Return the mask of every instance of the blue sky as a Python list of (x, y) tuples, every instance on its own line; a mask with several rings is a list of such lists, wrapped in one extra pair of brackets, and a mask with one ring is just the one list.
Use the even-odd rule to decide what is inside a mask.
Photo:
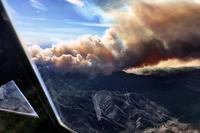
[(49, 0), (4, 0), (4, 3), (14, 25), (18, 33), (23, 41), (28, 44), (41, 44), (53, 41), (57, 39), (66, 40), (76, 39), (80, 36), (88, 34), (102, 36), (107, 28), (109, 28), (111, 21), (110, 19), (105, 17), (104, 13), (101, 8), (97, 6), (89, 0)]

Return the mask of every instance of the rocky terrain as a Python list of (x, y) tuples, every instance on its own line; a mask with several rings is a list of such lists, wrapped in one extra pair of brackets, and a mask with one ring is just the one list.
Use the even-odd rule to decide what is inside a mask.
[(199, 103), (200, 101), (199, 84), (198, 80), (200, 74), (199, 70), (195, 70), (180, 72), (173, 74), (171, 73), (163, 75), (140, 76), (133, 74), (128, 74), (124, 72), (114, 72), (113, 74), (105, 76), (90, 77), (84, 74), (74, 73), (57, 73), (48, 68), (40, 68), (40, 71), (45, 82), (50, 92), (58, 110), (64, 123), (76, 131), (84, 133), (98, 133), (105, 132), (103, 133), (120, 132), (126, 133), (139, 132), (137, 133), (144, 132), (148, 133), (161, 132), (165, 133), (182, 131), (183, 133), (198, 132), (198, 126), (200, 121), (200, 117), (199, 113), (200, 109)]

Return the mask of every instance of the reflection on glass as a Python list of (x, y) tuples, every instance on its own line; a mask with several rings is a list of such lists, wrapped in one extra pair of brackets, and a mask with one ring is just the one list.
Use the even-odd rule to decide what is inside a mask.
[(60, 0), (56, 2), (53, 0), (23, 0), (9, 0), (5, 0), (8, 11), (23, 43), (26, 44), (50, 93), (64, 124), (76, 131), (82, 133), (102, 133), (165, 132), (199, 132), (200, 114), (200, 84), (199, 80), (200, 74), (200, 3), (195, 0), (129, 0)]
[(32, 116), (34, 117), (38, 117), (37, 113), (36, 113), (27, 100), (19, 89), (14, 82), (15, 81), (11, 81), (1, 86), (0, 87), (0, 109), (1, 111), (5, 111), (19, 114)]

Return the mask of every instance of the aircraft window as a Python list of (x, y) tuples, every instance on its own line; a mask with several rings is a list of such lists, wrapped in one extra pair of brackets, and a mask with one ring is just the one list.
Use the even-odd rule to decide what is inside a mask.
[(1, 111), (5, 111), (18, 114), (26, 115), (34, 117), (38, 117), (37, 113), (34, 110), (30, 104), (22, 93), (14, 82), (15, 81), (11, 81), (1, 86), (0, 87), (0, 109)]
[(21, 41), (30, 53), (49, 92), (57, 111), (61, 120), (60, 124), (63, 124), (77, 132), (97, 133), (156, 132), (200, 132), (199, 128), (200, 118), (200, 84), (199, 80), (200, 74), (200, 7), (198, 0), (156, 0), (152, 1), (142, 0), (4, 0), (4, 4), (19, 36)]

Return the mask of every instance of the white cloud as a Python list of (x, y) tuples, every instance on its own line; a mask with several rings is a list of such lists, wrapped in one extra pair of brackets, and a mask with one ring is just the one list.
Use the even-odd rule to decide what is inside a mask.
[(40, 2), (38, 1), (40, 0), (30, 0), (30, 2), (32, 6), (33, 7), (39, 10), (46, 11), (47, 11), (47, 9), (45, 5)]
[(200, 0), (193, 0), (195, 3), (200, 4)]
[(112, 26), (112, 24), (108, 23), (97, 23), (83, 22), (71, 22), (67, 20), (66, 21), (67, 24), (72, 24), (84, 26), (95, 27), (107, 27), (107, 28)]
[(68, 2), (72, 4), (76, 5), (80, 7), (84, 7), (84, 5), (85, 5), (83, 1), (79, 0), (65, 0)]
[(31, 19), (35, 20), (40, 21), (45, 21), (47, 19), (43, 18), (38, 18), (40, 17), (36, 18), (38, 17), (34, 18)]

